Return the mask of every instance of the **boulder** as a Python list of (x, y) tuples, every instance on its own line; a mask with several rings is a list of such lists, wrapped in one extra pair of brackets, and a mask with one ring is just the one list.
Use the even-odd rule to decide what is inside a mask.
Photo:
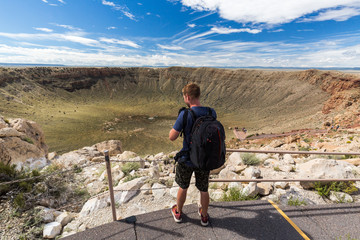
[(56, 216), (55, 222), (58, 222), (63, 226), (67, 225), (72, 219), (72, 215), (71, 214), (67, 212), (65, 212), (61, 213), (57, 218)]
[(92, 198), (86, 202), (82, 208), (82, 209), (79, 214), (80, 217), (84, 217), (88, 215), (96, 210), (107, 207), (107, 203), (105, 198)]
[(269, 195), (273, 190), (273, 184), (269, 182), (261, 182), (257, 184), (258, 190), (260, 195), (265, 196)]
[(163, 197), (165, 194), (166, 190), (166, 186), (162, 184), (156, 183), (154, 183), (152, 187), (152, 193), (155, 199), (159, 199)]
[(341, 192), (330, 191), (329, 199), (334, 202), (339, 203), (349, 203), (353, 202), (353, 199), (349, 194)]
[(241, 179), (239, 175), (234, 172), (230, 170), (227, 167), (225, 168), (224, 169), (220, 171), (219, 176), (220, 179), (234, 179), (238, 180)]
[(27, 120), (23, 119), (14, 119), (10, 121), (10, 126), (19, 132), (23, 133), (29, 138), (32, 140), (34, 145), (40, 149), (44, 151), (45, 155), (47, 154), (48, 148), (46, 144), (45, 143), (45, 137), (42, 130), (38, 124), (32, 121)]
[(243, 160), (242, 162), (241, 154), (238, 152), (233, 152), (228, 158), (227, 163), (226, 161), (226, 165), (236, 166), (240, 165), (243, 165)]
[(121, 142), (120, 140), (110, 140), (95, 144), (94, 146), (99, 152), (103, 152), (106, 150), (110, 151), (109, 152), (109, 155), (113, 156), (122, 153), (122, 149)]
[[(354, 173), (356, 171), (356, 167), (353, 165), (343, 161), (339, 161), (331, 159), (314, 159), (302, 164), (297, 165), (297, 170), (299, 173), (299, 178), (304, 178), (304, 179), (308, 178), (317, 179), (338, 179), (355, 178)], [(315, 183), (313, 182), (300, 182), (301, 186), (305, 189), (313, 188)]]
[[(133, 197), (139, 193), (141, 191), (137, 189), (140, 189), (145, 183), (145, 181), (149, 178), (147, 177), (140, 177), (142, 178), (137, 178), (132, 180), (128, 182), (122, 183), (118, 185), (114, 188), (114, 194), (115, 202), (119, 204), (122, 204), (127, 202)], [(108, 198), (108, 202), (110, 202), (110, 198)]]
[[(0, 139), (0, 152), (4, 152), (4, 156), (1, 156), (0, 158), (5, 160), (10, 158), (12, 164), (21, 165), (27, 160), (29, 159), (31, 162), (36, 160), (39, 159), (45, 158), (47, 149), (42, 149), (38, 147), (34, 144), (25, 141), (18, 137), (8, 137)], [(19, 168), (21, 167), (20, 165)]]
[(117, 155), (118, 160), (128, 160), (128, 159), (137, 157), (137, 154), (133, 152), (129, 151), (125, 151), (122, 153)]
[(245, 178), (248, 179), (256, 178), (260, 178), (261, 174), (261, 170), (258, 168), (252, 167), (252, 166), (247, 168), (242, 172)]
[(274, 185), (275, 188), (286, 189), (289, 185), (289, 183), (287, 182), (275, 182)]
[(63, 167), (68, 168), (75, 165), (81, 165), (86, 164), (87, 160), (88, 161), (87, 157), (80, 153), (76, 151), (72, 151), (64, 154), (60, 156), (55, 160), (54, 161), (54, 162)]
[(214, 201), (221, 201), (223, 197), (224, 193), (224, 191), (220, 189), (214, 189), (216, 190), (209, 189), (209, 191), (210, 199)]
[(295, 164), (295, 162), (293, 158), (290, 154), (284, 154), (283, 158), (283, 162), (287, 164)]
[(256, 196), (259, 192), (259, 190), (257, 186), (257, 183), (255, 182), (250, 182), (246, 187), (242, 189), (242, 192), (241, 190), (242, 195), (252, 197)]
[(62, 225), (60, 223), (56, 222), (50, 222), (52, 223), (45, 224), (43, 232), (43, 238), (50, 239), (54, 238), (58, 235), (59, 235), (62, 229)]

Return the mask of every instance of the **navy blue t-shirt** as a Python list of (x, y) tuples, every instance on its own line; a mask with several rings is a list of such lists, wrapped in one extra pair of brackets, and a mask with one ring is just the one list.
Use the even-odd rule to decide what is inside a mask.
[[(181, 151), (189, 151), (190, 147), (190, 134), (192, 129), (193, 123), (192, 115), (189, 111), (188, 113), (186, 127), (184, 130), (183, 149), (182, 147)], [(195, 112), (195, 119), (199, 117), (208, 115), (209, 113), (208, 107), (199, 106), (195, 106), (190, 108)], [(181, 132), (183, 129), (183, 119), (185, 111), (184, 109), (179, 115), (173, 127), (176, 131)], [(212, 116), (217, 119), (216, 111), (212, 108), (210, 108), (212, 112)], [(187, 165), (193, 167), (193, 166), (188, 158), (186, 161)], [(178, 161), (181, 162), (181, 161), (182, 160)]]

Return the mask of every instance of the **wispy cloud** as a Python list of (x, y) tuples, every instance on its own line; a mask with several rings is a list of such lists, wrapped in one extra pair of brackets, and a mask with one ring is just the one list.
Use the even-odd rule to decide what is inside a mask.
[(51, 33), (49, 32), (53, 32), (53, 30), (48, 28), (33, 28), (36, 30)]
[(157, 46), (163, 49), (168, 50), (184, 50), (184, 48), (180, 46), (172, 46), (157, 44)]
[(104, 0), (102, 0), (102, 4), (108, 6), (109, 6), (118, 11), (120, 11), (127, 17), (132, 20), (135, 20), (136, 22), (136, 17), (130, 12), (127, 6), (122, 6), (113, 2)]
[(318, 13), (320, 14), (316, 16), (311, 18), (306, 18), (300, 21), (303, 21), (301, 22), (321, 21), (331, 20), (340, 21), (345, 21), (352, 17), (360, 15), (360, 8), (353, 8), (345, 7), (347, 8), (338, 9), (334, 10), (332, 9), (322, 12)]
[(55, 24), (55, 26), (63, 28), (74, 31), (83, 31), (81, 30), (83, 29), (79, 28), (69, 25), (59, 24), (53, 23), (54, 26)]
[(118, 28), (117, 27), (111, 26), (106, 28), (109, 30), (113, 30)]
[(181, 0), (181, 3), (186, 6), (198, 11), (203, 11), (218, 12), (221, 17), (225, 19), (235, 21), (240, 23), (265, 24), (271, 25), (278, 24), (288, 23), (296, 19), (307, 16), (309, 14), (315, 15), (312, 20), (320, 21), (333, 20), (342, 21), (350, 17), (360, 15), (359, 9), (360, 7), (359, 0), (346, 0), (342, 1), (334, 0), (323, 0), (319, 1), (307, 0), (298, 1), (278, 0), (255, 0), (249, 1), (227, 0)]
[(257, 29), (243, 28), (237, 29), (233, 28), (217, 27), (212, 27), (211, 30), (195, 35), (189, 37), (184, 40), (184, 42), (187, 41), (196, 39), (204, 37), (209, 35), (216, 34), (227, 34), (236, 33), (240, 33), (244, 32), (254, 34), (260, 33), (263, 30)]
[(99, 40), (102, 42), (104, 42), (112, 44), (116, 44), (129, 46), (135, 48), (140, 48), (140, 45), (137, 44), (131, 41), (127, 40), (120, 40), (112, 38), (100, 38)]
[(188, 27), (192, 28), (196, 27), (196, 24), (187, 24)]

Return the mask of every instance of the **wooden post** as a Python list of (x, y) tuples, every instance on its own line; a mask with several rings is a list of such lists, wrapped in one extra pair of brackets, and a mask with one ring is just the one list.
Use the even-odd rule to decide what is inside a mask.
[(109, 151), (107, 150), (104, 151), (106, 164), (108, 180), (109, 184), (109, 189), (111, 205), (112, 209), (113, 221), (115, 221), (117, 220), (116, 215), (115, 204), (113, 188), (111, 172), (111, 168), (109, 156)]

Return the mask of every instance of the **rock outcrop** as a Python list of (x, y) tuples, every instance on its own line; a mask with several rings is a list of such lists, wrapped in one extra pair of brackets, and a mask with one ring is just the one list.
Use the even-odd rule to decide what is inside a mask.
[(23, 119), (12, 119), (8, 120), (0, 116), (0, 161), (1, 161), (7, 164), (16, 164), (20, 168), (21, 166), (33, 168), (43, 168), (46, 164), (46, 157), (48, 152), (48, 148), (45, 142), (44, 134), (39, 126), (35, 122)]

